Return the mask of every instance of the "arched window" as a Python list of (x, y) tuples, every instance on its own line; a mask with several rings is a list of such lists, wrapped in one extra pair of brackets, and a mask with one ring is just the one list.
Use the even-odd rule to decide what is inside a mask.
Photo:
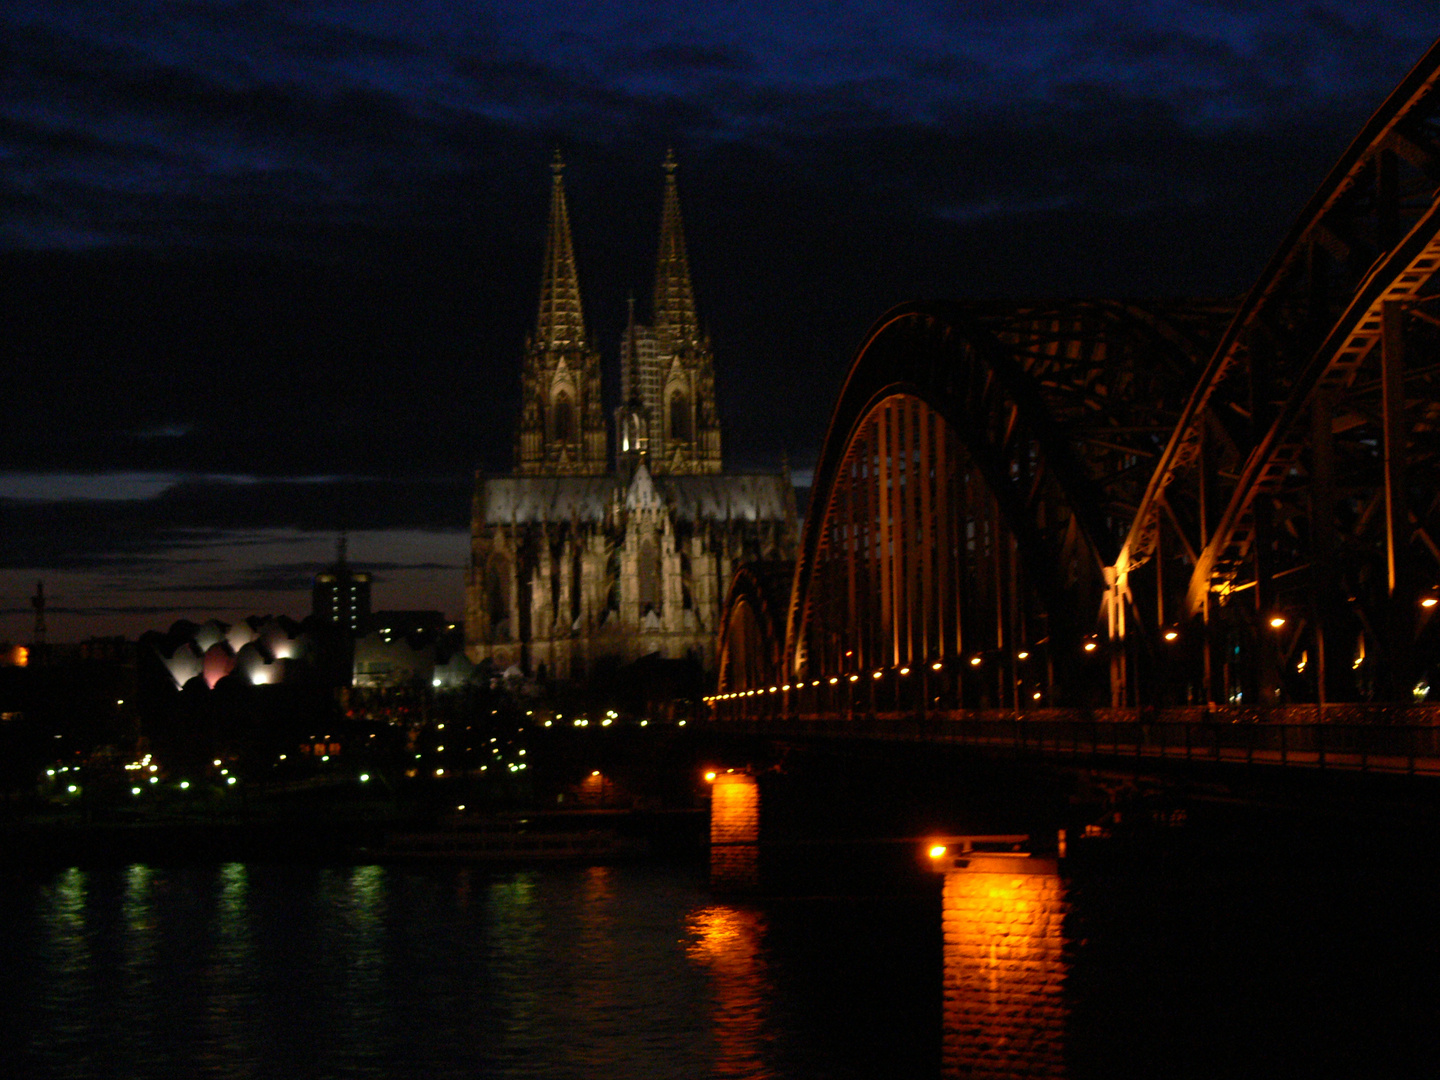
[(628, 413), (624, 422), (622, 452), (638, 452), (641, 448), (640, 430), (641, 426), (640, 417), (632, 413)]
[(639, 553), (638, 578), (640, 610), (642, 615), (659, 608), (661, 601), (661, 575), (660, 559), (658, 547), (652, 538), (646, 537), (641, 543)]
[(689, 441), (692, 437), (691, 430), (689, 405), (686, 397), (683, 393), (677, 392), (670, 398), (670, 438), (678, 440)]
[(486, 601), (490, 623), (492, 629), (505, 620), (508, 616), (508, 579), (511, 572), (509, 563), (502, 558), (495, 558), (487, 566), (485, 576), (485, 585)]
[(553, 421), (553, 436), (555, 441), (563, 443), (572, 441), (574, 437), (574, 418), (573, 407), (566, 391), (562, 390), (555, 395), (552, 411)]

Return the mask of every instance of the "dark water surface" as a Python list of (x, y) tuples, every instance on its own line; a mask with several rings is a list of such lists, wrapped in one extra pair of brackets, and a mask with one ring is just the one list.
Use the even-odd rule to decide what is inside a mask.
[(417, 870), (376, 866), (310, 868), (232, 864), (182, 869), (69, 870), (7, 883), (0, 918), (9, 1005), (5, 1054), (16, 1056), (10, 1074), (29, 1077), (602, 1077), (915, 1076), (934, 1071), (938, 1002), (937, 926), (924, 924), (913, 900), (798, 899), (754, 905), (716, 901), (695, 869), (642, 867), (527, 870), (495, 873), (457, 867)]
[[(1427, 1076), (1440, 1053), (1440, 879), (1432, 849), (1312, 839), (1298, 850), (1282, 839), (1243, 852), (1218, 844), (1117, 866), (1064, 869), (1039, 883), (971, 882), (934, 890), (889, 897), (795, 896), (733, 900), (711, 894), (697, 866), (639, 866), (486, 871), (471, 867), (306, 867), (238, 863), (182, 868), (126, 867), (9, 874), (0, 880), (0, 955), (7, 989), (0, 1034), (0, 1074), (24, 1077), (186, 1077), (901, 1078), (970, 1075), (982, 1056), (989, 1075), (1097, 1077)], [(1064, 942), (1045, 937), (1033, 898), (1064, 905)]]

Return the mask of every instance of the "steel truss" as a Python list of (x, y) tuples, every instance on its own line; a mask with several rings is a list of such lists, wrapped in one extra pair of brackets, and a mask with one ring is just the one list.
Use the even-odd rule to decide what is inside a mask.
[[(923, 700), (951, 707), (1008, 708), (1047, 704), (1274, 704), (1419, 697), (1440, 651), (1430, 613), (1439, 607), (1440, 560), (1440, 288), (1431, 284), (1440, 262), (1440, 45), (1435, 46), (1394, 92), (1334, 168), (1239, 308), (1200, 304), (1140, 305), (1105, 302), (904, 305), (880, 319), (858, 352), (830, 421), (781, 635), (775, 601), (766, 600), (768, 629), (756, 623), (754, 589), (737, 581), (722, 637), (721, 693), (772, 679), (781, 686), (837, 686), (876, 705), (897, 680), (926, 672)], [(764, 648), (764, 662), (737, 662), (737, 649)]]
[(1360, 133), (1310, 202), (1239, 310), (1196, 383), (1137, 510), (1116, 564), (1116, 574), (1152, 609), (1166, 604), (1168, 562), (1185, 574), (1184, 594), (1170, 608), (1190, 645), (1181, 648), (1208, 701), (1253, 702), (1402, 699), (1425, 685), (1428, 649), (1415, 647), (1430, 621), (1420, 593), (1440, 581), (1436, 493), (1436, 306), (1428, 291), (1440, 260), (1440, 52), (1433, 47)]

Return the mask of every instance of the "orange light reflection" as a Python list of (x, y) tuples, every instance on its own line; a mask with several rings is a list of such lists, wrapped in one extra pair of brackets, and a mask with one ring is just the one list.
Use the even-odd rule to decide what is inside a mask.
[(773, 989), (763, 954), (764, 917), (758, 912), (722, 904), (697, 910), (688, 917), (687, 928), (692, 938), (688, 951), (689, 958), (711, 973), (714, 1008), (712, 1019), (716, 1055), (710, 1076), (732, 1078), (759, 1078), (777, 1075), (765, 1062), (766, 1028)]

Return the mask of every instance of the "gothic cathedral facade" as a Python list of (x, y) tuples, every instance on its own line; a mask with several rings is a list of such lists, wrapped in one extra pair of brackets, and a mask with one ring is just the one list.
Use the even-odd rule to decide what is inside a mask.
[(788, 474), (733, 474), (724, 472), (710, 338), (701, 333), (686, 251), (673, 156), (667, 156), (651, 323), (637, 324), (633, 301), (619, 348), (622, 402), (614, 411), (614, 454), (601, 397), (601, 357), (587, 335), (559, 155), (552, 166), (550, 209), (536, 331), (525, 344), (514, 472), (504, 476), (476, 476), (465, 614), (467, 652), (474, 663), (581, 681), (601, 662), (628, 663), (655, 653), (666, 659), (692, 658), (713, 671), (720, 614), (731, 574), (743, 562), (794, 558), (798, 529), (795, 494)]

